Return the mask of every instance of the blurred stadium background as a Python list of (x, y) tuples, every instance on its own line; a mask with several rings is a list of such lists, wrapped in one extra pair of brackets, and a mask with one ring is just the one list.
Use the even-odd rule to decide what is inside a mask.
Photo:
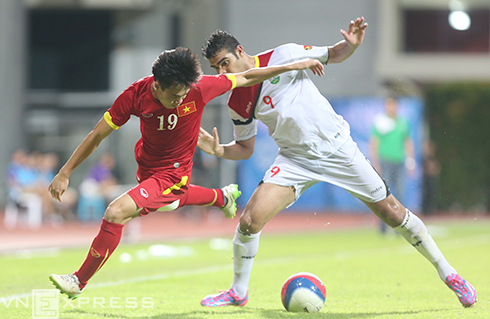
[[(417, 172), (407, 180), (406, 206), (422, 214), (424, 145), (431, 141), (437, 146), (436, 157), (441, 169), (435, 178), (433, 212), (443, 214), (486, 214), (490, 209), (490, 106), (490, 1), (484, 0), (174, 0), (0, 0), (0, 134), (0, 172), (6, 172), (14, 150), (21, 148), (28, 152), (55, 153), (59, 160), (57, 170), (109, 107), (120, 92), (135, 80), (151, 73), (151, 62), (163, 50), (185, 45), (199, 54), (204, 73), (214, 74), (207, 61), (200, 56), (200, 49), (208, 35), (218, 28), (229, 31), (236, 36), (249, 54), (255, 54), (284, 43), (292, 42), (308, 45), (332, 45), (343, 38), (338, 30), (347, 28), (350, 20), (363, 15), (369, 24), (364, 42), (357, 52), (344, 63), (327, 66), (325, 77), (313, 79), (336, 110), (350, 122), (353, 136), (364, 153), (368, 156), (368, 138), (374, 116), (383, 110), (383, 97), (391, 92), (400, 96), (401, 113), (410, 120), (416, 148)], [(237, 162), (216, 159), (197, 153), (195, 183), (205, 186), (217, 187), (238, 181), (243, 191), (241, 206), (245, 203), (275, 156), (274, 145), (261, 127), (254, 156), (250, 160)], [(91, 166), (106, 152), (112, 153), (116, 160), (114, 171), (120, 185), (135, 184), (136, 164), (133, 155), (134, 144), (140, 135), (138, 119), (133, 119), (104, 143), (71, 177), (71, 187), (78, 189)], [(291, 210), (298, 212), (368, 213), (365, 207), (342, 190), (326, 185), (317, 185), (304, 195)], [(226, 107), (226, 96), (209, 103), (201, 124), (208, 130), (219, 127), (222, 143), (232, 139), (232, 125)], [(8, 180), (3, 178), (0, 187), (0, 213), (8, 204)]]

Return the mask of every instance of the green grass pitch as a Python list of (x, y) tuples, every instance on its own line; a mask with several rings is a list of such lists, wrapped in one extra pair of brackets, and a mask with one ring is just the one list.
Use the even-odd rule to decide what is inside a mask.
[[(218, 249), (211, 248), (209, 239), (160, 243), (166, 245), (154, 247), (158, 255), (148, 254), (150, 244), (121, 244), (100, 272), (96, 274), (78, 300), (68, 302), (64, 296), (57, 299), (59, 312), (47, 313), (47, 318), (163, 318), (328, 318), (339, 319), (356, 318), (389, 319), (416, 318), (490, 318), (490, 220), (467, 220), (428, 224), (429, 230), (448, 260), (477, 290), (479, 300), (475, 306), (465, 309), (459, 303), (454, 293), (443, 284), (433, 266), (397, 235), (383, 237), (373, 229), (337, 230), (319, 233), (304, 233), (273, 235), (263, 232), (250, 283), (249, 302), (245, 307), (205, 308), (200, 305), (201, 297), (229, 288), (233, 277), (232, 268), (231, 234), (227, 241), (218, 241)], [(82, 249), (56, 250), (0, 255), (0, 318), (39, 318), (45, 309), (38, 299), (30, 298), (33, 289), (53, 289), (47, 278), (51, 273), (63, 274), (77, 269), (84, 258), (87, 248)], [(318, 314), (288, 313), (281, 304), (280, 291), (284, 280), (292, 274), (301, 271), (312, 272), (321, 278), (326, 286), (327, 298), (324, 308)], [(131, 262), (121, 262), (122, 253), (133, 256)]]

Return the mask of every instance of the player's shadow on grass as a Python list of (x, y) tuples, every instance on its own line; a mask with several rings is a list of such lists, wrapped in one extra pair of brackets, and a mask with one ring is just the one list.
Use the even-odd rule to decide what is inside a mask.
[[(304, 318), (305, 313), (300, 313), (288, 312), (283, 309), (271, 310), (263, 310), (255, 308), (227, 308), (204, 308), (200, 311), (192, 311), (180, 313), (168, 313), (162, 312), (158, 314), (147, 316), (138, 316), (138, 318), (153, 319), (180, 318), (178, 319), (195, 319), (207, 317), (214, 315), (218, 318), (223, 318), (223, 316), (238, 316), (241, 314), (247, 317), (256, 313), (261, 315), (257, 318)], [(381, 316), (390, 316), (417, 315), (425, 313), (432, 313), (440, 311), (444, 309), (436, 309), (434, 310), (407, 311), (373, 312), (369, 313), (365, 312), (337, 313), (329, 312), (325, 310), (319, 313), (312, 313), (308, 314), (308, 319), (313, 318), (346, 319), (361, 318), (375, 318)], [(98, 311), (87, 311), (79, 309), (64, 312), (65, 315), (70, 313), (74, 315), (77, 314), (90, 318), (115, 318), (130, 319), (134, 318), (134, 314), (125, 315), (122, 313), (107, 313), (102, 310)]]
[[(308, 319), (313, 318), (345, 319), (362, 318), (375, 318), (381, 316), (387, 316), (394, 315), (392, 316), (412, 315), (416, 315), (426, 313), (438, 312), (444, 309), (438, 309), (434, 310), (408, 311), (400, 311), (378, 312), (369, 312), (371, 313), (363, 312), (338, 313), (331, 312), (324, 310), (318, 313), (308, 313)], [(265, 310), (261, 312), (263, 318), (304, 318), (305, 313), (300, 313), (288, 312), (284, 310)]]
[[(192, 311), (180, 313), (170, 313), (160, 312), (162, 313), (146, 316), (139, 316), (136, 318), (153, 319), (171, 319), (175, 318), (182, 319), (195, 319), (207, 317), (207, 318), (211, 315), (215, 315), (219, 318), (225, 318), (229, 316), (239, 316), (240, 314), (249, 316), (261, 310), (253, 309), (249, 309), (230, 307), (223, 308), (204, 308), (200, 311)], [(104, 311), (104, 309), (97, 311), (88, 311), (80, 309), (73, 309), (60, 313), (60, 318), (67, 314), (78, 315), (88, 318), (112, 318), (131, 319), (135, 318), (134, 314), (124, 314), (124, 308), (121, 308), (121, 313), (108, 313)], [(274, 313), (272, 310), (270, 313)]]

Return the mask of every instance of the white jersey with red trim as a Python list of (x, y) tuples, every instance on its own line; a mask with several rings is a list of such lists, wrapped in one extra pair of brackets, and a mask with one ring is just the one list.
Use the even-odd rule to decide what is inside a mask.
[[(268, 127), (269, 133), (279, 147), (282, 154), (300, 154), (304, 156), (313, 157), (327, 156), (335, 152), (350, 136), (350, 126), (340, 115), (336, 114), (329, 102), (319, 91), (307, 74), (306, 70), (287, 72), (251, 87), (234, 88), (229, 98), (230, 114), (234, 123), (235, 141), (251, 139), (257, 132), (257, 125), (256, 120), (260, 120)], [(314, 58), (324, 63), (328, 61), (329, 53), (327, 47), (322, 47), (292, 44), (286, 44), (262, 53), (255, 56), (256, 67), (284, 64), (304, 58)]]

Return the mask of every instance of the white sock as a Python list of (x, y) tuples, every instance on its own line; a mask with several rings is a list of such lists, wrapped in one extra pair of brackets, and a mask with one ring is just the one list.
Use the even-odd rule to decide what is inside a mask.
[(414, 214), (407, 209), (406, 210), (406, 215), (404, 220), (400, 226), (394, 227), (395, 230), (399, 233), (427, 259), (436, 267), (440, 278), (444, 281), (446, 277), (453, 273), (457, 273), (455, 269), (448, 263), (442, 253), (429, 233), (424, 223)]
[(249, 234), (243, 233), (240, 229), (240, 225), (238, 225), (233, 242), (234, 268), (234, 278), (232, 287), (240, 298), (244, 298), (248, 291), (248, 286), (254, 259), (258, 251), (260, 235), (261, 231), (255, 234)]

